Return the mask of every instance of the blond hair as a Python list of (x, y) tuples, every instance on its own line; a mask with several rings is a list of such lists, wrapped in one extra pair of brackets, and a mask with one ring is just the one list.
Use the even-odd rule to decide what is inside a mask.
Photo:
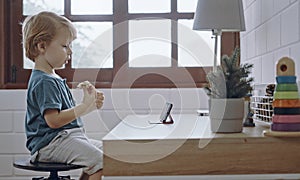
[(63, 29), (70, 32), (70, 38), (75, 39), (77, 35), (77, 32), (74, 26), (71, 22), (71, 21), (66, 18), (62, 16), (60, 16), (52, 12), (48, 12), (44, 11), (32, 16), (28, 16), (24, 21), (22, 25), (23, 45), (25, 52), (26, 57), (27, 57), (33, 61), (39, 54), (39, 52), (37, 48), (37, 44), (41, 42), (46, 42), (47, 44), (51, 42), (57, 33), (60, 28), (65, 28)]

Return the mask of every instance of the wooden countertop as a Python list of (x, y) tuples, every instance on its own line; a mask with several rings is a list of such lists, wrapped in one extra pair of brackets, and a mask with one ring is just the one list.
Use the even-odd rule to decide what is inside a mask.
[(132, 115), (128, 116), (108, 134), (103, 138), (104, 150), (104, 176), (132, 176), (155, 175), (177, 175), (246, 174), (294, 173), (300, 173), (300, 138), (283, 138), (265, 137), (262, 131), (269, 128), (267, 124), (256, 122), (256, 127), (244, 127), (242, 133), (211, 133), (210, 128), (209, 117), (201, 117), (196, 114), (178, 114), (172, 116), (176, 123), (168, 125), (162, 124), (150, 124), (149, 121), (157, 120), (160, 115)]

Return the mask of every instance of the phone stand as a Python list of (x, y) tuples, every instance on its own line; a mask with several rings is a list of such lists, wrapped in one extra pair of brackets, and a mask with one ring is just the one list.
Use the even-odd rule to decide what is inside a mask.
[(155, 122), (151, 121), (148, 121), (150, 125), (151, 124), (173, 124), (174, 122), (172, 117), (170, 113), (165, 119), (166, 120), (153, 121)]
[(171, 114), (169, 114), (166, 119), (161, 122), (164, 124), (173, 124), (174, 122), (172, 117)]
[(174, 123), (173, 118), (172, 118), (170, 113), (173, 106), (173, 104), (167, 102), (159, 118), (159, 121), (153, 122), (149, 121), (150, 124), (172, 124)]

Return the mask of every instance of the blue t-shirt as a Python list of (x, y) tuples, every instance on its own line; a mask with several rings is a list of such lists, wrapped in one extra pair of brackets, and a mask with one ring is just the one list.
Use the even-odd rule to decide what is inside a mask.
[(25, 127), (27, 138), (26, 146), (31, 152), (33, 154), (44, 146), (48, 145), (51, 141), (58, 133), (64, 129), (68, 129), (82, 127), (82, 122), (80, 118), (75, 119), (70, 123), (60, 128), (54, 129), (49, 127), (45, 121), (44, 116), (45, 110), (50, 109), (56, 109), (59, 111), (71, 108), (75, 106), (75, 103), (69, 88), (66, 83), (66, 79), (57, 78), (38, 70), (33, 70), (28, 84), (27, 101), (27, 109), (26, 116)]

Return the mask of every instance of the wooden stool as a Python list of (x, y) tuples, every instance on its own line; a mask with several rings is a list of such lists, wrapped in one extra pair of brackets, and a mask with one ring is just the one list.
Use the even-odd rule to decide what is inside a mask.
[(46, 172), (50, 172), (50, 176), (47, 178), (42, 177), (32, 178), (32, 180), (69, 180), (72, 178), (69, 176), (58, 176), (58, 172), (61, 171), (67, 171), (77, 169), (85, 167), (84, 166), (68, 164), (60, 163), (47, 163), (41, 162), (35, 163), (31, 163), (29, 157), (28, 159), (18, 160), (13, 163), (13, 166), (20, 169), (30, 170), (37, 171)]

